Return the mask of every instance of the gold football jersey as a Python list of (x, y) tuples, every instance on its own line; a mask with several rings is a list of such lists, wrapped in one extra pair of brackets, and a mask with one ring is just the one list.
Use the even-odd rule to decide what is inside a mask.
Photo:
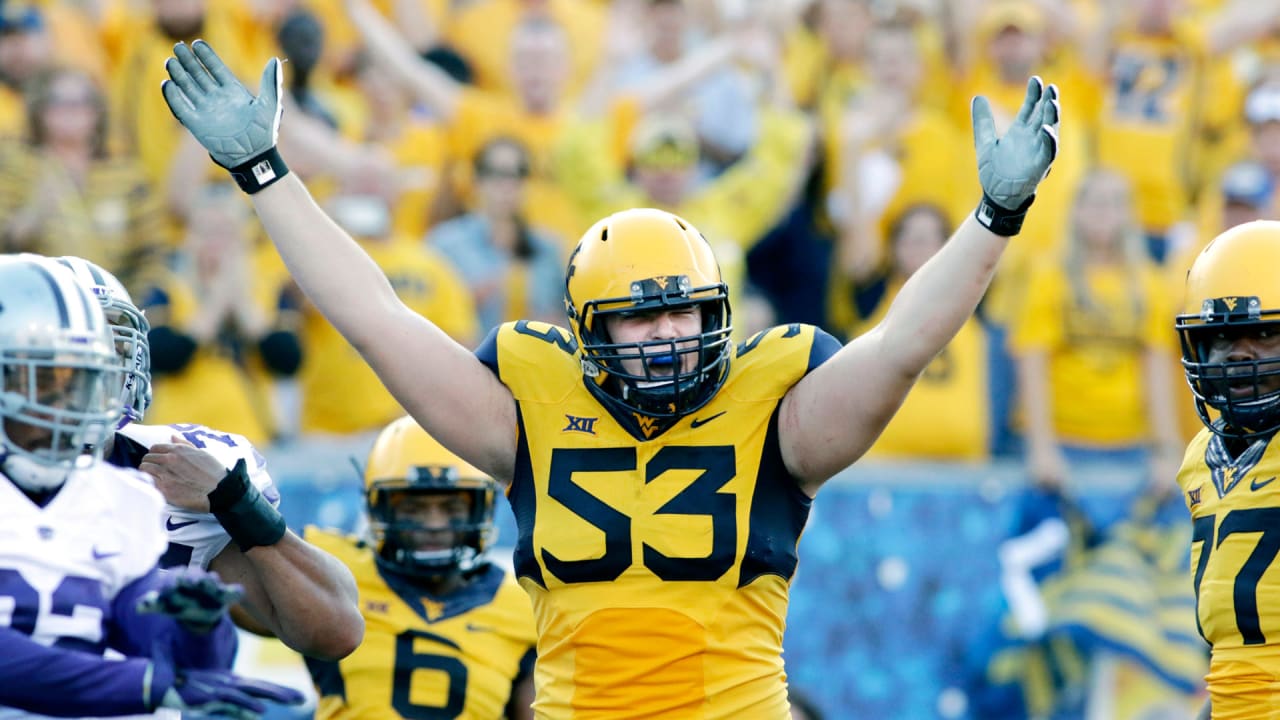
[(355, 539), (309, 527), (305, 539), (338, 558), (352, 571), (358, 586), (360, 607), (366, 626), (364, 641), (352, 654), (337, 662), (305, 660), (321, 698), (315, 718), (385, 720), (389, 718), (465, 718), (469, 720), (495, 720), (503, 717), (514, 684), (532, 671), (535, 634), (529, 600), (505, 570), (490, 564), (461, 589), (445, 597), (431, 597), (396, 576), (379, 572), (372, 549)]
[(666, 424), (608, 409), (588, 389), (568, 331), (542, 323), (520, 322), (503, 325), (477, 352), (516, 396), (520, 424), (515, 477), (507, 492), (517, 519), (516, 574), (532, 599), (539, 630), (536, 716), (556, 720), (647, 718), (784, 720), (789, 717), (782, 648), (789, 584), (797, 563), (797, 545), (811, 502), (783, 466), (777, 434), (777, 408), (787, 390), (840, 346), (825, 332), (799, 324), (773, 328), (739, 346), (724, 385), (706, 407)]
[(1275, 561), (1280, 548), (1280, 481), (1280, 448), (1264, 439), (1255, 441), (1236, 457), (1231, 457), (1220, 438), (1203, 429), (1189, 445), (1178, 479), (1193, 521), (1190, 562), (1197, 601), (1197, 620), (1203, 638), (1213, 646), (1208, 681), (1215, 718), (1280, 717), (1280, 712), (1257, 714), (1262, 707), (1280, 708), (1280, 603), (1280, 566)]

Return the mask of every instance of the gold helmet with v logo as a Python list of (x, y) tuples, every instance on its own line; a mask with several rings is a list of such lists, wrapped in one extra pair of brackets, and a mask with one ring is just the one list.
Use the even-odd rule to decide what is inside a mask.
[[(1175, 322), (1181, 340), (1183, 364), (1202, 422), (1216, 433), (1230, 437), (1250, 437), (1280, 430), (1280, 348), (1273, 354), (1258, 354), (1248, 348), (1269, 346), (1267, 339), (1280, 335), (1280, 251), (1280, 221), (1256, 221), (1233, 227), (1218, 236), (1205, 247), (1188, 271), (1184, 309)], [(1242, 337), (1255, 338), (1246, 348), (1236, 343)], [(1209, 409), (1216, 411), (1221, 417), (1215, 421)]]
[[(624, 412), (659, 418), (680, 417), (707, 404), (726, 379), (733, 349), (730, 339), (732, 328), (727, 289), (709, 243), (695, 227), (676, 215), (656, 209), (631, 209), (605, 217), (586, 232), (571, 255), (567, 269), (565, 301), (569, 325), (578, 346), (588, 386), (600, 401)], [(694, 335), (637, 342), (618, 342), (611, 338), (604, 321), (611, 316), (675, 311), (695, 306), (701, 311), (701, 329)], [(682, 362), (686, 355), (696, 355), (696, 363)]]
[(495, 541), (494, 512), (496, 484), (491, 478), (444, 447), (407, 415), (391, 423), (380, 433), (371, 449), (364, 475), (371, 533), (379, 564), (402, 574), (418, 576), (438, 576), (457, 571), (468, 572), (482, 564), (484, 553)]

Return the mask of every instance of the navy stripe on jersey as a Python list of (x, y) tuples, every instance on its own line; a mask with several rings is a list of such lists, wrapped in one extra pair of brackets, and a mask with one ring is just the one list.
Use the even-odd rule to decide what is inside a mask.
[(499, 367), (498, 335), (502, 327), (500, 326), (490, 331), (486, 337), (474, 352), (477, 358), (494, 373), (495, 377), (501, 377)]
[(815, 327), (806, 372), (811, 372), (839, 351), (842, 347), (840, 341), (822, 329)]
[(778, 431), (778, 412), (776, 408), (770, 419), (752, 499), (749, 516), (749, 536), (740, 569), (738, 587), (744, 587), (762, 575), (773, 574), (788, 580), (793, 576), (797, 565), (797, 546), (808, 517), (812, 501), (800, 488), (798, 480), (787, 471), (782, 459)]
[(111, 452), (104, 458), (106, 462), (117, 467), (136, 469), (140, 466), (142, 459), (149, 451), (148, 447), (121, 433), (118, 432), (114, 434)]
[(32, 265), (48, 282), (53, 292), (55, 299), (61, 323), (62, 329), (71, 329), (71, 324), (69, 310), (59, 284), (53, 274), (47, 269), (37, 262), (33, 262)]
[(533, 534), (536, 515), (536, 504), (534, 480), (527, 440), (528, 436), (519, 405), (517, 402), (518, 441), (514, 475), (508, 491), (508, 498), (517, 522), (517, 540), (513, 558), (513, 564), (517, 577), (528, 577), (542, 587), (547, 588), (541, 568), (533, 552)]
[(317, 659), (310, 657), (304, 656), (305, 663), (320, 697), (339, 697), (346, 705), (347, 699), (345, 680), (341, 673), (338, 662)]

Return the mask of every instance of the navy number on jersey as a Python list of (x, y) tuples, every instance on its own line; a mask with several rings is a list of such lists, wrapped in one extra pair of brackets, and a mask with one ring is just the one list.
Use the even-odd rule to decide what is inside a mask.
[[(433, 642), (458, 650), (457, 644), (447, 638), (423, 631), (407, 630), (396, 637), (396, 649), (392, 696), (392, 706), (400, 716), (408, 720), (449, 720), (459, 717), (464, 709), (468, 676), (467, 668), (458, 658), (447, 655), (440, 655), (421, 651), (423, 646)], [(414, 675), (419, 671), (429, 674), (445, 673), (448, 681), (448, 689), (444, 705), (429, 705), (413, 702)]]
[(1258, 609), (1257, 586), (1261, 578), (1280, 552), (1280, 508), (1249, 508), (1232, 510), (1224, 516), (1215, 541), (1214, 536), (1216, 514), (1193, 519), (1192, 544), (1202, 543), (1193, 581), (1197, 605), (1197, 626), (1203, 636), (1199, 621), (1199, 601), (1201, 584), (1210, 555), (1233, 533), (1260, 533), (1257, 544), (1235, 578), (1233, 589), (1233, 601), (1237, 625), (1245, 645), (1261, 645), (1267, 641), (1261, 630)]
[[(710, 517), (712, 524), (712, 549), (706, 557), (670, 557), (647, 544), (643, 544), (643, 564), (656, 575), (665, 581), (715, 581), (734, 565), (737, 539), (736, 501), (733, 494), (719, 492), (737, 473), (733, 446), (668, 446), (661, 449), (647, 464), (644, 471), (646, 485), (671, 470), (702, 470), (701, 475), (657, 510), (657, 514)], [(633, 562), (631, 518), (600, 500), (572, 480), (575, 473), (633, 472), (638, 468), (635, 447), (621, 448), (554, 449), (551, 458), (548, 492), (551, 497), (601, 531), (605, 538), (605, 553), (597, 559), (562, 560), (543, 547), (541, 557), (548, 571), (563, 583), (605, 582), (617, 579)]]

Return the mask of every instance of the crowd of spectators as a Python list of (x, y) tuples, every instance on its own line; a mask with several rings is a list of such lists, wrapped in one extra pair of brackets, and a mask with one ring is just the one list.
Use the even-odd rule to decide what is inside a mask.
[(808, 321), (846, 340), (873, 327), (904, 282), (937, 250), (980, 197), (969, 131), (969, 99), (984, 93), (1003, 124), (1016, 112), (1028, 75), (1039, 74), (1062, 89), (1061, 153), (978, 314), (933, 362), (870, 455), (886, 461), (1021, 462), (1039, 490), (1056, 494), (1076, 468), (1097, 461), (1142, 469), (1165, 500), (1188, 435), (1200, 429), (1180, 370), (1173, 324), (1187, 267), (1206, 242), (1226, 227), (1275, 214), (1280, 161), (1280, 0), (210, 0), (0, 0), (0, 251), (84, 256), (120, 276), (149, 317), (157, 398), (148, 422), (197, 422), (242, 433), (256, 443), (370, 434), (403, 413), (372, 372), (294, 286), (243, 197), (171, 117), (158, 90), (173, 43), (206, 38), (251, 88), (269, 56), (286, 58), (284, 153), (326, 210), (372, 254), (405, 302), (460, 341), (473, 345), (506, 319), (563, 322), (563, 268), (580, 234), (604, 213), (651, 205), (684, 215), (712, 242), (730, 287), (738, 341), (772, 324)]
[(215, 45), (251, 87), (269, 55), (287, 58), (286, 152), (327, 210), (374, 254), (406, 301), (464, 343), (476, 343), (500, 321), (521, 318), (555, 322), (561, 317), (562, 267), (580, 232), (603, 213), (641, 204), (682, 213), (713, 242), (732, 290), (738, 339), (774, 323), (813, 322), (846, 339), (872, 326), (899, 287), (973, 206), (978, 192), (968, 136), (968, 101), (982, 92), (1008, 120), (1029, 74), (1040, 73), (1063, 90), (1063, 153), (977, 318), (934, 363), (874, 454), (947, 460), (1024, 457), (1034, 478), (1059, 482), (1075, 457), (1112, 456), (1144, 462), (1165, 476), (1194, 420), (1188, 413), (1169, 319), (1179, 304), (1180, 278), (1199, 247), (1223, 227), (1271, 213), (1280, 158), (1280, 0), (779, 0), (4, 0), (0, 5), (0, 248), (89, 257), (124, 279), (155, 325), (158, 396), (183, 406), (171, 416), (239, 429), (257, 441), (372, 431), (400, 412), (368, 370), (297, 292), (242, 200), (170, 116), (157, 90), (172, 43), (203, 37)]

